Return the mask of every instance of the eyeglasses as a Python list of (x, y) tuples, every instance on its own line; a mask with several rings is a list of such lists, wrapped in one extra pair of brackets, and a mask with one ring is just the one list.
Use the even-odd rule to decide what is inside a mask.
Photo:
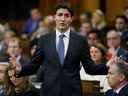
[(117, 37), (107, 37), (107, 40), (117, 40), (119, 38)]
[(94, 40), (94, 41), (98, 39), (93, 37), (88, 37), (88, 40)]
[(15, 46), (8, 46), (8, 48), (19, 48), (19, 45)]

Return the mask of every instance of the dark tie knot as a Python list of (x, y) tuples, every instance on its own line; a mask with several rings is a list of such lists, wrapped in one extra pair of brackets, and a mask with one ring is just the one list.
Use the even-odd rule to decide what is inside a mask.
[(58, 38), (63, 39), (65, 36), (66, 35), (62, 34), (58, 36), (60, 37)]

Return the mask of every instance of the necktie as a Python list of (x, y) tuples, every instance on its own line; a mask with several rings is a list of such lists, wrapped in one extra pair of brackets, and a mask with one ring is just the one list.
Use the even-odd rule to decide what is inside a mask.
[(65, 50), (64, 43), (63, 39), (65, 35), (63, 34), (59, 36), (59, 40), (57, 48), (60, 61), (61, 65), (63, 65), (64, 59), (64, 54)]

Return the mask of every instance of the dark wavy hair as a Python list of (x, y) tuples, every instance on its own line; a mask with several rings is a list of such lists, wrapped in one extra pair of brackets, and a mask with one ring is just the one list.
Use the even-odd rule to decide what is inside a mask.
[(69, 4), (65, 3), (60, 3), (56, 6), (54, 14), (55, 13), (56, 15), (57, 10), (62, 8), (63, 9), (67, 9), (70, 13), (72, 17), (74, 14), (73, 10)]
[[(15, 91), (15, 87), (16, 88), (14, 84), (12, 83), (8, 74), (9, 69), (10, 70), (14, 70), (14, 69), (11, 65), (7, 67), (9, 68), (6, 69), (5, 76), (5, 91), (4, 96), (12, 96)], [(19, 91), (24, 92), (31, 90), (32, 86), (33, 87), (31, 83), (30, 85), (29, 78), (30, 77), (26, 76), (22, 78), (24, 78), (23, 84), (22, 82), (22, 87), (20, 87), (21, 90)]]
[(92, 44), (94, 45), (90, 46), (91, 47), (89, 48), (94, 47), (100, 50), (101, 54), (102, 54), (102, 58), (101, 63), (104, 63), (108, 60), (106, 59), (107, 51), (108, 51), (106, 47), (101, 43), (95, 43), (97, 44)]

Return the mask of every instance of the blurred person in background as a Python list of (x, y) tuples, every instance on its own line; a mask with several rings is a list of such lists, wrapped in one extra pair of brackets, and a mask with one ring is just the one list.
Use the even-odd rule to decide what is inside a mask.
[(98, 9), (93, 13), (92, 20), (92, 24), (93, 28), (99, 30), (101, 35), (101, 36), (105, 36), (107, 31), (109, 30), (109, 28), (105, 19), (105, 16), (103, 12), (99, 9)]
[[(20, 38), (16, 37), (14, 37), (10, 39), (8, 43), (7, 49), (7, 53), (9, 56), (10, 57), (15, 57), (18, 59), (16, 60), (23, 63), (21, 64), (25, 64), (24, 65), (28, 63), (29, 62), (29, 58), (23, 53), (23, 46), (21, 41)], [(28, 51), (28, 53), (29, 53), (29, 52)]]
[(4, 95), (5, 89), (4, 85), (5, 81), (5, 73), (6, 69), (8, 66), (9, 65), (7, 61), (5, 62), (1, 61), (3, 62), (0, 61), (0, 96), (6, 96)]
[(98, 9), (93, 13), (92, 18), (93, 29), (94, 28), (100, 30), (104, 29), (107, 25), (107, 22), (106, 24), (104, 13), (99, 9)]
[(0, 24), (0, 40), (2, 38), (1, 35), (4, 34), (5, 30), (5, 28), (3, 24)]
[(37, 30), (38, 28), (39, 21), (43, 19), (42, 18), (40, 11), (38, 10), (40, 9), (34, 8), (30, 10), (30, 16), (23, 27), (22, 32), (23, 30), (23, 34), (24, 32), (28, 37), (32, 35), (31, 34)]
[(13, 36), (15, 36), (14, 32), (12, 31), (5, 31), (5, 32), (2, 36), (2, 40), (0, 42), (0, 58), (5, 58), (7, 56), (6, 52), (8, 44), (8, 43)]
[(88, 33), (87, 38), (88, 43), (91, 47), (91, 45), (95, 45), (96, 43), (101, 42), (99, 34), (99, 31), (97, 30), (92, 30), (92, 31)]
[(14, 71), (12, 67), (10, 66), (9, 66), (6, 71), (5, 74), (5, 91), (4, 96), (39, 96), (39, 92), (38, 89), (37, 89), (30, 83), (29, 78), (28, 76), (23, 77), (19, 78), (16, 78), (14, 75)]
[(44, 26), (48, 29), (48, 33), (49, 32), (53, 31), (55, 27), (54, 16), (52, 15), (46, 15), (48, 16), (44, 17), (44, 21), (43, 19), (44, 23)]
[[(30, 59), (27, 54), (31, 53), (30, 52), (26, 53), (24, 53), (23, 46), (20, 38), (16, 37), (14, 37), (10, 39), (8, 43), (7, 49), (7, 53), (11, 59), (11, 57), (15, 57), (17, 60), (17, 61), (22, 63), (22, 65), (27, 65), (30, 60)], [(30, 80), (35, 87), (37, 85), (35, 84), (37, 79), (36, 80), (36, 75), (32, 75), (31, 77), (30, 75)]]
[(109, 59), (115, 56), (119, 56), (125, 53), (125, 50), (122, 48), (121, 43), (121, 37), (120, 33), (115, 30), (112, 30), (108, 31), (106, 38), (107, 40), (108, 54), (108, 59)]
[(124, 32), (128, 31), (127, 26), (127, 21), (126, 17), (122, 15), (119, 15), (115, 17), (115, 30), (119, 32), (120, 32), (121, 36)]
[(128, 21), (128, 7), (127, 5), (124, 9), (123, 14), (126, 18)]
[(125, 47), (127, 50), (128, 48), (127, 49), (128, 45), (128, 20), (125, 16), (121, 15), (117, 16), (116, 15), (115, 22), (115, 30), (119, 31), (121, 35), (121, 39), (123, 44), (122, 43), (123, 47)]
[(88, 33), (92, 31), (92, 25), (90, 21), (85, 21), (87, 22), (83, 22), (80, 27), (80, 33), (79, 34), (87, 38)]
[(39, 22), (39, 29), (38, 27), (37, 31), (35, 31), (32, 35), (30, 39), (31, 41), (35, 39), (39, 39), (41, 36), (46, 34), (49, 33), (49, 30), (47, 26), (46, 27), (43, 20)]
[(128, 31), (127, 22), (127, 18), (126, 17), (122, 15), (118, 15), (117, 17), (116, 15), (115, 22), (115, 30), (119, 32), (120, 32), (121, 36), (121, 38), (123, 45), (122, 43), (123, 47), (125, 47), (127, 50), (128, 48), (127, 49), (128, 46)]
[(79, 17), (79, 19), (80, 25), (85, 22), (87, 22), (91, 21), (92, 16), (91, 12), (87, 11), (82, 13), (81, 13)]

